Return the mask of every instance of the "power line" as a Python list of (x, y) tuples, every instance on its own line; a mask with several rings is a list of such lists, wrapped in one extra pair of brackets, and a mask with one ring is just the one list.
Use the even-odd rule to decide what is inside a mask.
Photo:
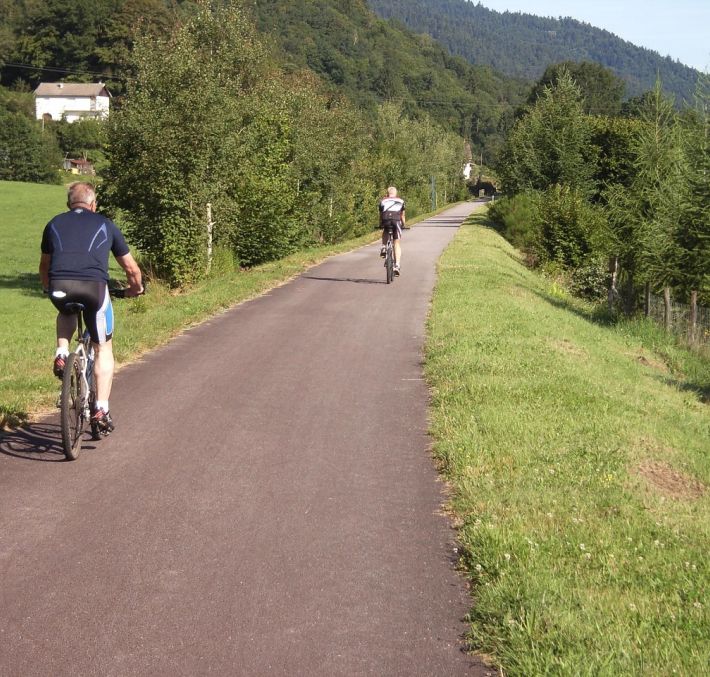
[(8, 67), (22, 69), (26, 69), (38, 71), (44, 71), (53, 72), (76, 75), (87, 75), (125, 82), (131, 81), (133, 78), (129, 78), (85, 70), (78, 70), (45, 66), (38, 66), (13, 62), (5, 62), (0, 64), (2, 68)]

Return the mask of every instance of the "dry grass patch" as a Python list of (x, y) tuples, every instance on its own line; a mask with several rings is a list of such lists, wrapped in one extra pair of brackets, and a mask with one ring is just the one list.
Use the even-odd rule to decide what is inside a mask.
[(666, 462), (649, 459), (645, 459), (636, 469), (636, 473), (642, 477), (655, 489), (665, 496), (679, 500), (693, 500), (702, 497), (706, 490), (705, 485), (697, 479), (675, 469)]
[(550, 345), (557, 351), (577, 357), (584, 358), (588, 358), (588, 353), (583, 349), (567, 339), (556, 339), (549, 342)]

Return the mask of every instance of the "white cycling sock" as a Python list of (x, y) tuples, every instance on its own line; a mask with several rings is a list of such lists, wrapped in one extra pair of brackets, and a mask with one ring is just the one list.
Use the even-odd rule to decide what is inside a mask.
[(97, 400), (95, 404), (96, 406), (96, 410), (101, 409), (105, 412), (109, 412), (109, 405), (108, 401), (103, 401)]
[(63, 357), (67, 357), (69, 353), (67, 349), (65, 348), (59, 348), (58, 346), (55, 353), (55, 357), (61, 356)]

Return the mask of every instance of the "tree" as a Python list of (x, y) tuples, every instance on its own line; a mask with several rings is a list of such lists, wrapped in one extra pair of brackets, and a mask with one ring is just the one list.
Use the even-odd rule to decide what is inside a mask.
[[(108, 169), (105, 196), (107, 203), (124, 211), (127, 233), (171, 284), (179, 286), (200, 278), (205, 273), (207, 252), (206, 205), (212, 203), (217, 220), (215, 240), (232, 246), (244, 188), (254, 187), (253, 176), (245, 177), (242, 167), (251, 166), (248, 153), (256, 151), (260, 130), (270, 129), (253, 120), (263, 115), (262, 110), (253, 107), (260, 99), (253, 94), (267, 81), (265, 52), (244, 12), (232, 2), (213, 9), (208, 1), (199, 2), (194, 18), (176, 28), (168, 39), (140, 38), (135, 45), (136, 80), (130, 84), (124, 106), (109, 117)], [(276, 160), (277, 151), (270, 147), (269, 168)], [(252, 125), (257, 130), (248, 135), (244, 131)], [(275, 135), (283, 129), (275, 124)]]
[(680, 206), (676, 238), (678, 249), (677, 269), (679, 273), (679, 283), (685, 295), (693, 291), (699, 292), (704, 303), (710, 304), (710, 75), (700, 75), (697, 88), (694, 115), (685, 119), (683, 126), (685, 164), (684, 181), (685, 185)]
[(555, 85), (546, 86), (534, 104), (523, 117), (516, 122), (507, 140), (500, 166), (500, 173), (505, 191), (514, 194), (528, 190), (544, 190), (555, 184), (563, 184), (585, 195), (590, 195), (596, 190), (593, 181), (597, 162), (591, 142), (592, 128), (588, 118), (583, 112), (580, 91), (569, 73), (562, 71)]
[(53, 183), (58, 180), (57, 170), (60, 164), (60, 157), (54, 136), (48, 133), (43, 134), (38, 124), (22, 113), (10, 112), (0, 108), (0, 180)]
[(564, 73), (568, 73), (579, 89), (583, 100), (583, 109), (585, 113), (595, 115), (616, 115), (620, 111), (626, 84), (610, 70), (598, 63), (565, 61), (554, 65), (548, 66), (542, 76), (533, 88), (528, 98), (528, 105), (534, 104), (547, 87), (555, 86)]

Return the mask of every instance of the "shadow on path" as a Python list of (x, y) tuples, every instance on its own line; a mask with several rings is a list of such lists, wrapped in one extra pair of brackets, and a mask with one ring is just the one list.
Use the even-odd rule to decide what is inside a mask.
[(59, 424), (35, 423), (14, 431), (0, 433), (0, 453), (4, 455), (27, 460), (46, 462), (56, 462), (65, 460), (61, 439), (61, 430)]
[(321, 281), (344, 282), (348, 282), (362, 284), (386, 284), (386, 281), (368, 279), (356, 278), (348, 278), (326, 277), (303, 275), (301, 279), (305, 279)]

